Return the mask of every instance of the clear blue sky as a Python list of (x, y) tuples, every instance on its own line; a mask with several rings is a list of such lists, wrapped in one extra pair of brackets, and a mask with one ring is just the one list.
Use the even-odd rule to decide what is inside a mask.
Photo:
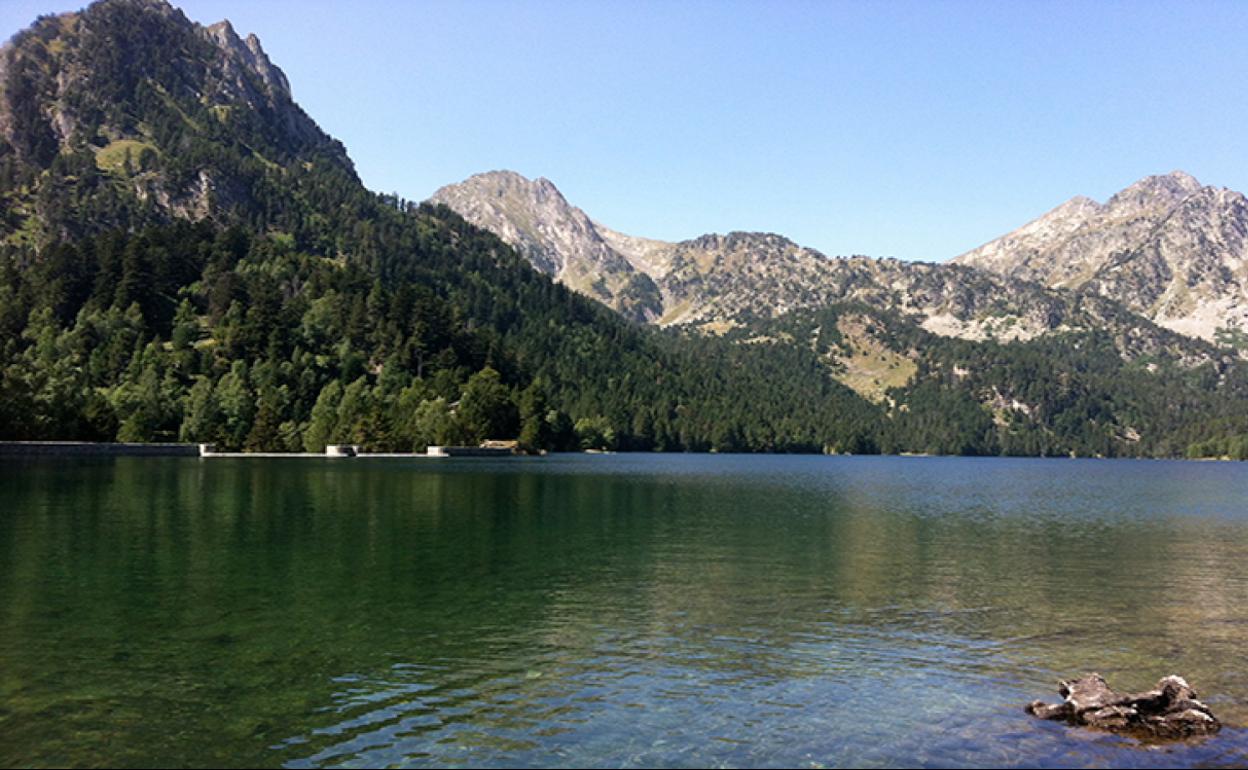
[[(255, 32), (290, 79), (297, 100), (329, 133), (344, 141), (369, 187), (418, 200), (477, 171), (503, 168), (549, 178), (592, 217), (625, 232), (668, 240), (736, 229), (776, 231), (825, 252), (942, 260), (1002, 234), (1078, 193), (1102, 199), (1142, 176), (1182, 168), (1208, 184), (1248, 189), (1248, 2), (774, 2), (594, 2), (421, 2), (361, 0), (183, 0), (179, 7), (201, 24), (229, 18), (241, 34)], [(0, 35), (9, 36), (41, 13), (76, 9), (76, 0), (0, 0)]]

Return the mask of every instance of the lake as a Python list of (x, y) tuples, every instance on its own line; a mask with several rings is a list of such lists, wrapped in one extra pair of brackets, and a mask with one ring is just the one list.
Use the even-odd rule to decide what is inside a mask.
[[(1152, 461), (681, 455), (566, 456), (496, 460), (50, 459), (0, 465), (0, 766), (778, 766), (1244, 766), (1248, 751), (1248, 465)], [(1184, 674), (1228, 727), (1203, 742), (1156, 747), (1032, 719), (1022, 709), (1034, 697), (1056, 701), (1055, 682), (1088, 671), (1101, 671), (1118, 690), (1145, 689), (1166, 673)]]

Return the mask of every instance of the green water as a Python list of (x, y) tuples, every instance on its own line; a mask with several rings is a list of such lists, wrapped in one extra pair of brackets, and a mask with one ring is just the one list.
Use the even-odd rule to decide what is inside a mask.
[[(1115, 461), (620, 455), (507, 460), (43, 460), (0, 465), (0, 765), (51, 766), (474, 766), (1246, 765), (1248, 757), (1248, 465)], [(1123, 689), (1144, 688), (1169, 672), (1184, 674), (1230, 727), (1209, 741), (1157, 748), (1032, 720), (1021, 711), (1027, 700), (1053, 696), (1054, 679), (1096, 669)]]

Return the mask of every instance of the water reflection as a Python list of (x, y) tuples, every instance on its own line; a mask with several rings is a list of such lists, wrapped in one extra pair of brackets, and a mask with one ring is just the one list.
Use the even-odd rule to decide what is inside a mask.
[(1123, 688), (1140, 688), (1173, 671), (1185, 672), (1232, 725), (1246, 724), (1248, 599), (1248, 473), (1241, 466), (1185, 463), (834, 458), (616, 457), (492, 463), (131, 460), (19, 464), (0, 471), (0, 607), (0, 760), (7, 764), (334, 765), (338, 764), (677, 765), (959, 764), (963, 766), (1245, 764), (1248, 739), (1236, 728), (1203, 745), (1148, 752), (1109, 737), (1074, 734), (1024, 717), (1021, 703), (1051, 691), (1054, 678), (1095, 668)]

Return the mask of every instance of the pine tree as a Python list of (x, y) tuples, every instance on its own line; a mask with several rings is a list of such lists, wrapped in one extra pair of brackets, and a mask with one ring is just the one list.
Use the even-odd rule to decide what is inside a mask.
[(324, 451), (326, 445), (333, 442), (338, 422), (337, 417), (339, 404), (342, 398), (342, 387), (339, 381), (333, 380), (321, 390), (311, 411), (309, 425), (303, 435), (303, 445), (306, 452), (319, 453)]

